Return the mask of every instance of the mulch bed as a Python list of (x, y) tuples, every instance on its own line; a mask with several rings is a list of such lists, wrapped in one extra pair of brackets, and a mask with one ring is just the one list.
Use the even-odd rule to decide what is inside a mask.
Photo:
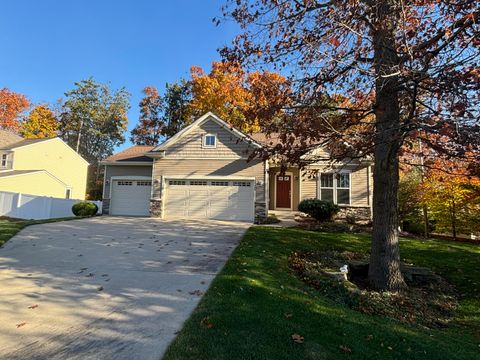
[[(458, 304), (454, 287), (428, 269), (402, 263), (402, 272), (409, 288), (399, 292), (380, 292), (371, 290), (368, 285), (368, 256), (363, 253), (327, 251), (313, 252), (293, 253), (289, 258), (289, 266), (302, 281), (320, 291), (327, 297), (339, 303), (366, 314), (385, 316), (409, 324), (416, 324), (431, 328), (445, 327), (449, 325)], [(348, 265), (349, 272), (347, 276), (340, 272), (340, 267)]]

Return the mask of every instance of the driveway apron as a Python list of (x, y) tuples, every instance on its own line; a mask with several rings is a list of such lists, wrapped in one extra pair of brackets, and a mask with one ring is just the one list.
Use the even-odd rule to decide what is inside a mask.
[(235, 222), (209, 221), (166, 221), (150, 218), (100, 217), (96, 218), (29, 226), (8, 242), (0, 251), (0, 359), (159, 359), (182, 326), (247, 229), (251, 224)]

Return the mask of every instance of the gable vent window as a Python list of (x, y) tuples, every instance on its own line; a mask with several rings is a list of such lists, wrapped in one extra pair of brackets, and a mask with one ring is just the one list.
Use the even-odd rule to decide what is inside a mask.
[(203, 146), (207, 148), (215, 148), (216, 146), (216, 135), (214, 134), (205, 134), (203, 138)]
[(2, 154), (0, 165), (0, 167), (4, 168), (7, 167), (7, 154)]
[(331, 202), (340, 205), (350, 205), (350, 192), (351, 188), (350, 173), (344, 172), (346, 173), (339, 173), (335, 174), (331, 173), (325, 173), (321, 174), (319, 181), (319, 198), (322, 200)]

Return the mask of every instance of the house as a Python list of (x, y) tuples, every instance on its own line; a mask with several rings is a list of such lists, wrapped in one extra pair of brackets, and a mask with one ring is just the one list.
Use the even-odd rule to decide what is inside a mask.
[(259, 222), (266, 218), (268, 211), (276, 209), (297, 210), (300, 201), (307, 198), (318, 198), (332, 201), (340, 205), (344, 213), (353, 213), (362, 218), (371, 218), (371, 162), (344, 163), (332, 168), (320, 163), (311, 165), (304, 169), (292, 166), (283, 171), (273, 160), (249, 159), (249, 153), (267, 144), (268, 140), (263, 134), (247, 135), (232, 127), (212, 113), (207, 113), (163, 143), (157, 146), (134, 146), (108, 158), (101, 163), (106, 167), (103, 194), (103, 213), (114, 215), (152, 216), (168, 219), (184, 218), (205, 219), (217, 219)]
[(25, 139), (6, 130), (0, 130), (0, 191), (15, 192), (41, 196), (60, 198), (85, 199), (88, 163), (69, 146), (59, 138)]

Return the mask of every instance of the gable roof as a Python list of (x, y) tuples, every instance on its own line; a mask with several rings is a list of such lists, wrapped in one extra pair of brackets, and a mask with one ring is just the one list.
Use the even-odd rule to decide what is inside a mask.
[(4, 178), (6, 177), (22, 175), (26, 174), (40, 172), (44, 170), (9, 170), (7, 171), (1, 171), (0, 174), (0, 178)]
[(223, 128), (231, 133), (240, 139), (246, 141), (250, 144), (259, 148), (263, 147), (248, 135), (233, 127), (217, 116), (211, 112), (207, 112), (207, 113), (200, 117), (191, 124), (180, 131), (169, 139), (154, 148), (151, 153), (159, 152), (164, 150), (205, 122), (211, 120), (215, 122)]
[(116, 162), (129, 161), (152, 162), (153, 159), (144, 155), (156, 147), (155, 146), (141, 145), (136, 145), (129, 148), (118, 153), (112, 155), (108, 157), (103, 161), (108, 162)]
[(26, 139), (22, 139), (20, 136), (20, 141), (15, 142), (10, 144), (6, 146), (0, 147), (1, 150), (12, 150), (21, 147), (33, 144), (55, 139), (56, 138), (42, 138)]
[(23, 140), (20, 136), (8, 130), (0, 129), (0, 149), (6, 148), (15, 143), (17, 143)]

